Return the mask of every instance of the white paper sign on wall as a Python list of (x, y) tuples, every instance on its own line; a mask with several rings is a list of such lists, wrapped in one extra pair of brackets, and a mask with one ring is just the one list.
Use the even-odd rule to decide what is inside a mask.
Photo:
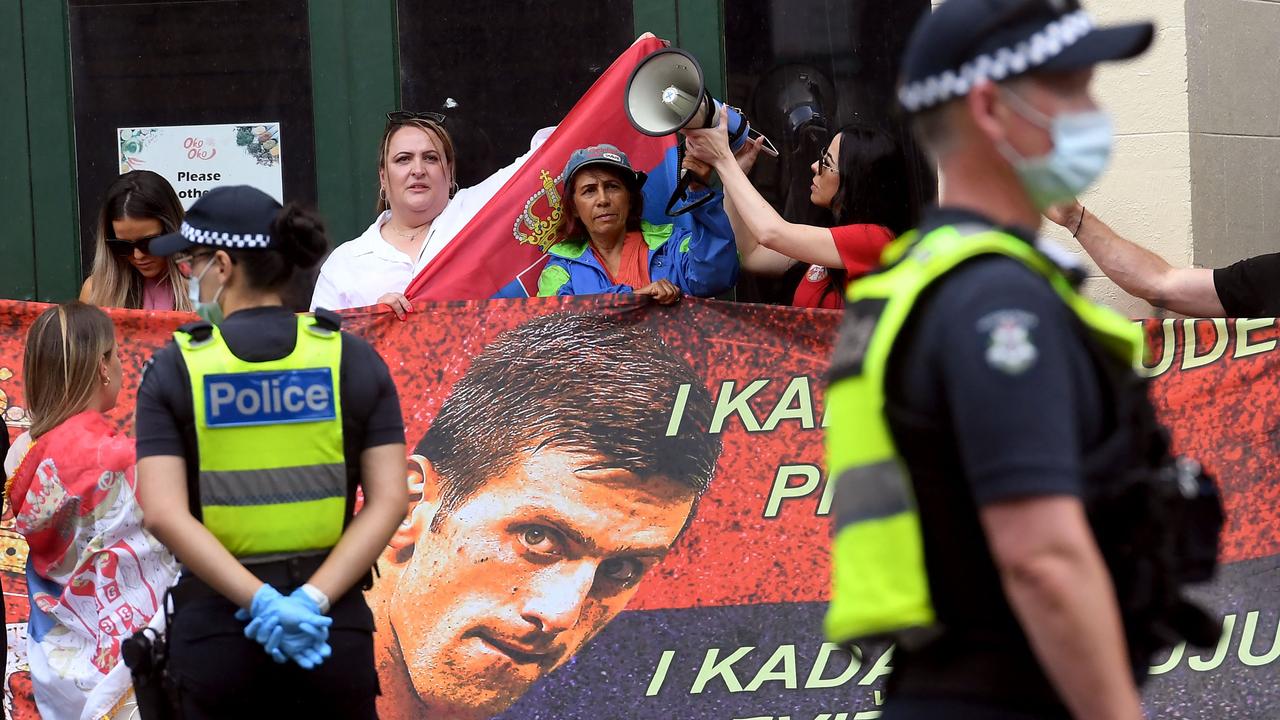
[(212, 188), (223, 185), (248, 185), (258, 188), (283, 203), (281, 159), (281, 135), (279, 122), (246, 122), (237, 124), (128, 128), (118, 128), (119, 165), (121, 174), (134, 170), (150, 170), (162, 175), (174, 188), (186, 209), (198, 198)]

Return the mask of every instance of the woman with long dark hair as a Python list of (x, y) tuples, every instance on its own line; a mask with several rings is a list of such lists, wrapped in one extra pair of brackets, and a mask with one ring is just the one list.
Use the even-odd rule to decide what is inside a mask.
[(174, 190), (162, 176), (151, 171), (137, 170), (120, 175), (108, 186), (96, 225), (93, 270), (83, 284), (79, 300), (99, 306), (154, 310), (191, 310), (186, 281), (172, 260), (150, 254), (150, 243), (157, 236), (178, 231), (182, 223), (183, 208)]
[(713, 166), (724, 182), (727, 212), (732, 223), (743, 269), (761, 274), (781, 275), (798, 262), (810, 265), (794, 294), (793, 306), (836, 309), (843, 306), (843, 291), (849, 279), (865, 273), (878, 265), (883, 248), (898, 235), (915, 226), (924, 198), (917, 176), (925, 167), (912, 145), (902, 143), (882, 129), (864, 125), (849, 125), (837, 132), (821, 156), (812, 165), (813, 176), (809, 200), (816, 206), (830, 210), (837, 224), (830, 228), (788, 222), (777, 213), (753, 186), (729, 147), (724, 122), (717, 128), (686, 131), (688, 155)]

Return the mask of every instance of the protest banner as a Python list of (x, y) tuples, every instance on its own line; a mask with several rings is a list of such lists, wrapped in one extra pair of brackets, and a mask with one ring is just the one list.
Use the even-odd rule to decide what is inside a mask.
[[(702, 427), (711, 442), (689, 445), (718, 457), (709, 487), (698, 502), (680, 505), (620, 487), (543, 500), (536, 512), (497, 490), (503, 478), (482, 477), (463, 504), (441, 511), (438, 469), (428, 458), (409, 457), (406, 476), (416, 499), (415, 510), (380, 562), (381, 576), (368, 596), (378, 621), (377, 649), (385, 719), (431, 717), (428, 707), (453, 706), (456, 716), (513, 720), (708, 718), (728, 720), (861, 720), (878, 717), (885, 677), (893, 665), (890, 648), (867, 646), (855, 657), (822, 641), (821, 620), (828, 596), (830, 487), (824, 471), (822, 381), (839, 313), (687, 299), (670, 309), (617, 297), (425, 304), (402, 323), (389, 314), (350, 312), (343, 328), (366, 338), (385, 358), (399, 389), (410, 455), (417, 455), (446, 403), (464, 403), (454, 392), (464, 381), (499, 394), (531, 387), (559, 388), (555, 415), (539, 416), (540, 397), (526, 396), (519, 412), (479, 429), (487, 436), (570, 424), (587, 397), (587, 365), (566, 377), (541, 375), (512, 348), (536, 338), (570, 347), (586, 338), (547, 335), (557, 327), (585, 327), (638, 344), (663, 375), (653, 380), (657, 397), (617, 396), (607, 408), (617, 432), (669, 439)], [(1222, 643), (1207, 652), (1176, 647), (1156, 662), (1144, 694), (1151, 717), (1272, 719), (1280, 714), (1280, 693), (1273, 682), (1280, 657), (1280, 448), (1277, 443), (1280, 330), (1274, 320), (1147, 320), (1153, 397), (1179, 452), (1198, 458), (1220, 481), (1227, 513), (1219, 580), (1199, 592), (1223, 623)], [(10, 652), (6, 673), (6, 712), (13, 718), (35, 717), (22, 647), (26, 599), (22, 540), (7, 531), (2, 563)], [(128, 430), (141, 367), (186, 315), (113, 309), (126, 377), (113, 421)], [(42, 305), (0, 301), (0, 405), (16, 434), (26, 421), (21, 378), (22, 336)], [(477, 557), (469, 545), (447, 546), (432, 521), (449, 514), (500, 528), (502, 540)], [(522, 483), (573, 481), (569, 473), (527, 466)], [(501, 629), (532, 615), (542, 618), (543, 631), (516, 637)], [(635, 549), (678, 537), (665, 557), (636, 557)], [(648, 427), (629, 427), (633, 407), (659, 408)], [(464, 685), (445, 668), (451, 659), (466, 669)], [(569, 515), (582, 521), (577, 529), (563, 527)]]

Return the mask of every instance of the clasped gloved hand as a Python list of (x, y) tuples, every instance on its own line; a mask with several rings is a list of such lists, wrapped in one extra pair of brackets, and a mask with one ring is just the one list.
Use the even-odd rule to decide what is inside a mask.
[(300, 590), (287, 597), (265, 583), (254, 596), (250, 610), (240, 610), (235, 614), (238, 619), (250, 621), (245, 630), (245, 635), (261, 644), (277, 663), (285, 663), (289, 658), (305, 669), (314, 669), (333, 653), (327, 641), (332, 619), (322, 614), (313, 600)]

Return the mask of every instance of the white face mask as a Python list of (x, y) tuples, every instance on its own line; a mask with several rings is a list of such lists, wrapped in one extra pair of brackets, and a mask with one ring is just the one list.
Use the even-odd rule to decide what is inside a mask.
[(1042, 211), (1050, 206), (1070, 201), (1094, 184), (1108, 166), (1113, 144), (1113, 127), (1109, 114), (1099, 110), (1063, 113), (1051, 118), (1036, 109), (1012, 91), (1002, 88), (1002, 93), (1016, 113), (1031, 123), (1050, 132), (1054, 146), (1048, 154), (1034, 158), (1023, 157), (1004, 140), (997, 147), (1015, 169), (1026, 191), (1037, 208)]
[(217, 302), (225, 286), (220, 285), (212, 300), (207, 303), (201, 302), (200, 284), (203, 277), (214, 264), (214, 259), (210, 258), (201, 272), (188, 280), (189, 295), (194, 311), (201, 317), (212, 324), (216, 325), (220, 324), (223, 318), (223, 313), (221, 307)]

